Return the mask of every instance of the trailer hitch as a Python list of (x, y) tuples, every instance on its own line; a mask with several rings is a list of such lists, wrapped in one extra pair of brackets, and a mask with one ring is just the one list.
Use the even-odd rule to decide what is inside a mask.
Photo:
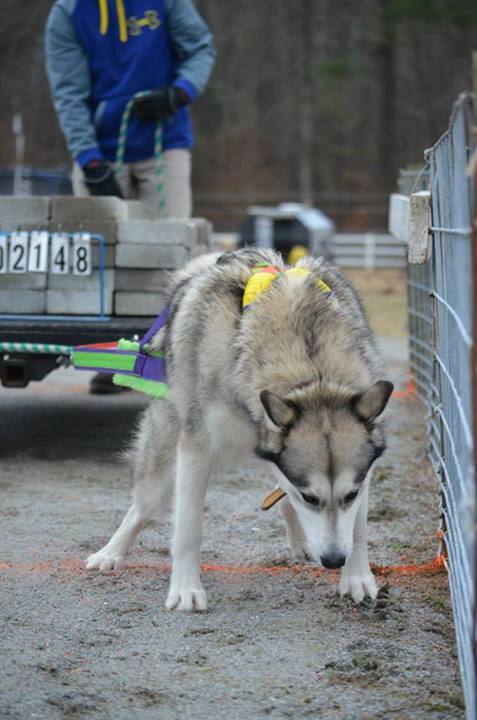
[(26, 387), (29, 383), (30, 379), (29, 364), (27, 360), (14, 358), (4, 354), (1, 364), (1, 382), (4, 387), (15, 388), (21, 388)]

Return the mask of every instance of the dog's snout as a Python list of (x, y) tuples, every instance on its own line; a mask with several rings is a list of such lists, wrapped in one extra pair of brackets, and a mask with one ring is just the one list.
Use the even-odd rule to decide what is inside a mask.
[(345, 564), (346, 556), (338, 553), (332, 553), (327, 555), (323, 555), (320, 557), (321, 563), (325, 568), (330, 569), (336, 569), (341, 567)]

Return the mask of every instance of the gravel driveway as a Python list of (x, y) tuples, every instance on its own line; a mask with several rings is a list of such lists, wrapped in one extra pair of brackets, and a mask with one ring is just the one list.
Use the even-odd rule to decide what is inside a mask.
[[(436, 553), (438, 520), (436, 486), (426, 459), (422, 409), (416, 401), (398, 397), (392, 400), (389, 415), (389, 449), (375, 468), (370, 511), (370, 556), (377, 566), (381, 590), (377, 600), (357, 607), (336, 597), (337, 575), (308, 565), (297, 567), (289, 561), (279, 506), (264, 514), (258, 509), (269, 484), (260, 467), (233, 470), (213, 482), (209, 492), (203, 545), (204, 579), (210, 606), (208, 614), (177, 615), (162, 608), (167, 588), (169, 526), (145, 531), (123, 574), (87, 573), (81, 561), (105, 542), (129, 505), (130, 471), (117, 457), (145, 400), (134, 392), (111, 398), (88, 396), (85, 374), (63, 370), (27, 390), (0, 390), (0, 531), (1, 535), (0, 578), (1, 647), (0, 718), (185, 719), (308, 718), (355, 720), (386, 718), (464, 718), (446, 574), (432, 563)], [(405, 363), (402, 343), (388, 346), (390, 375), (404, 388)]]

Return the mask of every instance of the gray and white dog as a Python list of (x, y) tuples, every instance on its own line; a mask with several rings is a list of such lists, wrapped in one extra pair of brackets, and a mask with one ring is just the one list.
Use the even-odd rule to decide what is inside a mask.
[(303, 271), (280, 275), (246, 312), (242, 312), (242, 296), (256, 264), (268, 264), (285, 271), (282, 257), (269, 250), (247, 249), (223, 255), (207, 255), (195, 260), (175, 275), (170, 295), (170, 315), (166, 326), (154, 339), (154, 346), (165, 350), (171, 391), (167, 400), (153, 400), (145, 411), (131, 452), (136, 482), (132, 506), (108, 544), (87, 559), (88, 569), (120, 569), (137, 534), (168, 504), (175, 487), (172, 577), (165, 607), (182, 610), (206, 610), (208, 601), (200, 579), (200, 545), (206, 489), (211, 472), (236, 464), (255, 454), (269, 465), (286, 496), (281, 502), (290, 548), (297, 558), (314, 560), (327, 568), (342, 568), (340, 594), (350, 593), (356, 602), (377, 595), (377, 585), (369, 567), (367, 547), (367, 510), (370, 467), (385, 449), (383, 428), (376, 420), (385, 407), (394, 386), (383, 378), (379, 353), (355, 291), (336, 268), (321, 259), (305, 258), (297, 264)]

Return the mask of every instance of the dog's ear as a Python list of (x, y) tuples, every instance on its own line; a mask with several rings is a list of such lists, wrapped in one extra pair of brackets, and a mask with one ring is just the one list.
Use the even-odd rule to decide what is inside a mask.
[(260, 393), (260, 398), (268, 417), (276, 427), (285, 429), (290, 427), (296, 420), (298, 413), (296, 406), (290, 401), (284, 400), (277, 395), (267, 390), (265, 390)]
[(354, 398), (352, 402), (353, 408), (358, 417), (365, 422), (371, 422), (382, 413), (390, 397), (393, 390), (393, 383), (383, 380), (379, 380), (364, 392)]

